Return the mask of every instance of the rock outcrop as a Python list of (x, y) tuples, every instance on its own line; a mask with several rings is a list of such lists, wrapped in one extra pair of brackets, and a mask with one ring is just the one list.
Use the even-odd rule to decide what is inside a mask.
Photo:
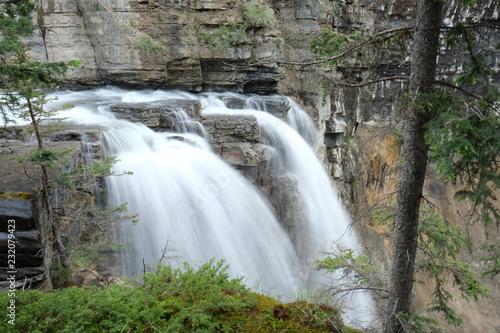
[[(193, 91), (233, 91), (249, 93), (271, 93), (276, 91), (276, 86), (282, 75), (277, 65), (282, 56), (279, 46), (279, 31), (275, 24), (263, 27), (243, 17), (243, 1), (152, 1), (122, 0), (117, 1), (101, 0), (40, 1), (38, 17), (40, 29), (38, 35), (32, 39), (33, 52), (37, 59), (45, 61), (66, 61), (70, 59), (81, 61), (81, 66), (70, 71), (66, 82), (84, 85), (113, 84), (123, 86), (147, 88), (179, 89)], [(232, 23), (229, 29), (237, 26), (243, 29), (238, 38), (221, 48), (214, 49), (205, 37), (219, 27)], [(265, 1), (254, 1), (254, 5), (265, 5)], [(228, 36), (217, 36), (222, 39)]]
[[(0, 157), (0, 180), (0, 230), (0, 290), (6, 290), (11, 288), (10, 280), (5, 279), (14, 274), (16, 288), (29, 288), (38, 287), (47, 280), (49, 269), (52, 263), (52, 245), (49, 239), (47, 223), (41, 210), (42, 205), (37, 198), (37, 189), (40, 184), (40, 171), (37, 166), (19, 163), (10, 159), (22, 156), (37, 147), (35, 145), (12, 139), (0, 139), (0, 145), (7, 149)], [(77, 149), (81, 143), (69, 142), (55, 142), (46, 144), (49, 148), (58, 150)], [(13, 221), (9, 228), (9, 221)]]

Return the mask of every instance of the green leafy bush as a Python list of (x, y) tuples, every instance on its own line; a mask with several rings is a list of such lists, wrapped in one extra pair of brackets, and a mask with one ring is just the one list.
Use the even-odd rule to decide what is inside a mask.
[(145, 51), (146, 55), (148, 56), (153, 52), (161, 52), (165, 53), (167, 50), (167, 48), (162, 42), (153, 40), (154, 39), (150, 36), (146, 34), (140, 34), (137, 38), (134, 45), (135, 49)]
[[(214, 51), (227, 55), (231, 47), (233, 47), (249, 38), (247, 31), (248, 28), (253, 27), (271, 27), (275, 21), (274, 12), (270, 7), (257, 4), (253, 2), (244, 3), (243, 10), (243, 23), (220, 24), (218, 27), (209, 33), (201, 35), (200, 38), (206, 41)], [(277, 40), (277, 44), (281, 51), (282, 44), (281, 40)]]
[[(153, 332), (159, 329), (163, 332), (208, 332), (231, 331), (231, 324), (220, 320), (220, 316), (232, 311), (254, 306), (256, 298), (241, 282), (242, 279), (230, 279), (222, 262), (216, 263), (211, 261), (195, 269), (186, 264), (183, 270), (161, 265), (156, 273), (147, 273), (144, 277), (144, 285), (128, 283), (124, 284), (113, 284), (103, 289), (95, 287), (73, 287), (62, 289), (46, 294), (36, 290), (16, 292), (16, 321), (14, 326), (8, 323), (8, 317), (0, 322), (0, 332), (87, 332)], [(0, 304), (8, 304), (9, 299), (8, 293), (0, 293)]]

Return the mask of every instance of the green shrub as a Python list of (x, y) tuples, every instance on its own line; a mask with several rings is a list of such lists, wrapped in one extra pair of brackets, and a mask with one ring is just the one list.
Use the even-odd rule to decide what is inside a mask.
[(275, 43), (279, 51), (282, 52), (284, 51), (285, 45), (286, 44), (285, 39), (281, 36), (277, 36), (275, 39)]
[(348, 42), (347, 36), (329, 29), (323, 28), (319, 37), (312, 38), (310, 42), (310, 46), (313, 52), (317, 53), (321, 56), (329, 57), (337, 55), (341, 53), (344, 49)]
[[(241, 283), (241, 279), (230, 279), (222, 262), (215, 263), (211, 261), (196, 270), (186, 264), (183, 270), (161, 265), (156, 273), (147, 273), (144, 277), (144, 285), (132, 284), (113, 284), (103, 289), (95, 287), (73, 287), (57, 290), (47, 294), (36, 290), (28, 291), (17, 291), (15, 295), (16, 307), (16, 321), (14, 326), (8, 323), (9, 316), (0, 321), (0, 332), (84, 332), (88, 333), (99, 332), (153, 332), (159, 329), (163, 332), (207, 332), (232, 331), (230, 322), (226, 322), (220, 317), (231, 311), (235, 311), (254, 306), (256, 297)], [(0, 304), (9, 304), (9, 293), (0, 293)]]
[(242, 25), (234, 24), (223, 24), (218, 27), (211, 32), (210, 33), (201, 35), (201, 38), (207, 42), (211, 47), (214, 51), (227, 53), (231, 47), (233, 47), (248, 37), (244, 27)]
[[(270, 297), (250, 292), (248, 288), (242, 284), (242, 278), (230, 279), (227, 273), (227, 268), (222, 261), (215, 263), (213, 260), (196, 269), (187, 265), (182, 269), (161, 265), (155, 273), (146, 273), (143, 278), (143, 284), (131, 283), (113, 284), (101, 289), (93, 286), (71, 287), (46, 293), (35, 290), (27, 291), (16, 291), (15, 296), (16, 313), (15, 326), (9, 323), (10, 318), (6, 316), (0, 320), (0, 332), (61, 333), (83, 332), (87, 333), (116, 332), (249, 332), (253, 333), (274, 332), (347, 332), (340, 318), (338, 309), (322, 305), (313, 305), (303, 301), (287, 304), (283, 304)], [(0, 293), (0, 304), (9, 304), (11, 297), (8, 292)]]
[(248, 2), (244, 4), (243, 11), (243, 17), (247, 26), (260, 27), (271, 27), (275, 20), (274, 13), (272, 9), (268, 6), (260, 5), (252, 2)]
[[(250, 2), (243, 5), (243, 18), (244, 22), (240, 24), (235, 23), (227, 24), (228, 23), (221, 24), (211, 32), (200, 36), (200, 38), (206, 41), (214, 51), (227, 55), (231, 48), (244, 41), (250, 37), (247, 33), (247, 29), (251, 27), (271, 27), (275, 21), (274, 12), (270, 7)], [(281, 43), (282, 39), (276, 39), (277, 47), (281, 50), (284, 43)]]
[(167, 51), (167, 48), (162, 42), (153, 40), (154, 39), (150, 36), (146, 34), (140, 34), (137, 38), (135, 43), (134, 45), (135, 49), (145, 51), (147, 56), (148, 56), (153, 52), (163, 52), (163, 53)]

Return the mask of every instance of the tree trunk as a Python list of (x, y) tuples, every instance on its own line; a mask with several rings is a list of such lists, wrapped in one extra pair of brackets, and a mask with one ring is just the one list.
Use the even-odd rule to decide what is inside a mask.
[[(43, 163), (40, 167), (42, 172), (42, 195), (48, 222), (49, 230), (49, 234), (52, 233), (54, 237), (55, 244), (59, 254), (63, 267), (69, 268), (70, 264), (67, 252), (54, 217), (50, 197), (50, 180), (47, 167)], [(36, 119), (33, 105), (30, 98), (28, 98), (27, 103), (32, 125), (37, 139), (38, 149), (42, 150), (44, 148), (39, 126), (39, 120)]]
[[(405, 331), (396, 315), (400, 313), (409, 313), (411, 309), (412, 291), (414, 280), (414, 269), (416, 253), (419, 218), (419, 211), (428, 157), (427, 158), (428, 148), (424, 139), (425, 126), (432, 116), (432, 111), (412, 109), (406, 119), (402, 161), (395, 221), (394, 247), (389, 297), (387, 310), (386, 333), (400, 333)], [(439, 48), (439, 38), (442, 2), (434, 0), (418, 0), (415, 22), (414, 41), (412, 49), (412, 65), (409, 88), (415, 99), (419, 93), (429, 93), (432, 89), (432, 85), (435, 79), (437, 53)]]

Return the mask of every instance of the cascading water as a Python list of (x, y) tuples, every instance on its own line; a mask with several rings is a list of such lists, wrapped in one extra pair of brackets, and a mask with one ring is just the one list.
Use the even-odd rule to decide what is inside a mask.
[[(296, 178), (304, 211), (305, 230), (303, 243), (308, 244), (307, 256), (301, 260), (308, 261), (331, 249), (333, 242), (360, 253), (358, 241), (349, 228), (349, 218), (339, 202), (326, 173), (310, 146), (316, 141), (317, 134), (311, 121), (292, 100), (288, 100), (291, 107), (288, 117), (291, 126), (267, 113), (256, 110), (258, 103), (251, 104), (253, 109), (228, 109), (221, 100), (221, 94), (192, 95), (187, 93), (153, 91), (129, 92), (113, 88), (106, 88), (88, 92), (61, 94), (59, 104), (70, 102), (78, 105), (61, 116), (70, 116), (69, 121), (84, 125), (96, 125), (102, 128), (102, 139), (105, 153), (121, 160), (115, 166), (115, 172), (132, 171), (134, 176), (108, 177), (109, 199), (115, 204), (127, 203), (130, 213), (138, 213), (140, 222), (131, 227), (119, 229), (117, 239), (125, 245), (117, 257), (124, 275), (141, 275), (145, 265), (154, 267), (166, 246), (174, 248), (174, 252), (165, 254), (174, 263), (186, 261), (193, 265), (201, 264), (212, 258), (225, 259), (233, 276), (245, 276), (250, 287), (257, 287), (266, 293), (288, 299), (296, 295), (301, 288), (300, 266), (298, 257), (288, 237), (280, 226), (267, 202), (253, 185), (213, 153), (203, 138), (183, 133), (156, 133), (143, 125), (115, 119), (107, 110), (106, 105), (120, 102), (133, 103), (168, 103), (169, 99), (199, 99), (202, 104), (202, 115), (219, 114), (235, 114), (252, 115), (258, 119), (263, 142), (271, 146), (291, 177)], [(361, 296), (360, 305), (369, 306), (369, 297)]]
[[(246, 109), (236, 110), (227, 108), (222, 101), (213, 95), (204, 100), (203, 114), (227, 114), (250, 115), (256, 117), (259, 123), (263, 140), (275, 148), (276, 153), (289, 174), (298, 180), (299, 192), (305, 208), (305, 222), (308, 226), (307, 244), (309, 244), (310, 252), (316, 254), (322, 251), (329, 251), (333, 241), (346, 248), (354, 249), (357, 253), (361, 253), (357, 238), (349, 229), (349, 218), (339, 201), (332, 187), (327, 174), (310, 146), (299, 133), (283, 121), (267, 113), (256, 110)], [(299, 115), (295, 108), (293, 118), (295, 128), (303, 128), (305, 133), (310, 137), (316, 136), (309, 127), (299, 120), (304, 119), (304, 114)], [(251, 107), (255, 107), (256, 103), (250, 103)]]
[(139, 213), (140, 223), (136, 226), (120, 231), (119, 238), (125, 244), (121, 255), (124, 271), (128, 275), (139, 274), (143, 268), (142, 260), (154, 267), (162, 254), (162, 248), (172, 245), (180, 261), (185, 261), (195, 265), (204, 263), (212, 258), (225, 259), (233, 276), (242, 275), (246, 277), (250, 286), (258, 286), (270, 294), (287, 295), (298, 290), (298, 279), (294, 277), (298, 264), (293, 247), (275, 218), (270, 208), (253, 186), (240, 175), (212, 153), (178, 140), (167, 140), (164, 135), (155, 133), (142, 126), (129, 125), (104, 132), (104, 141), (108, 151), (120, 160), (115, 167), (116, 172), (131, 171), (135, 174), (131, 177), (109, 177), (109, 197), (115, 205), (127, 201), (130, 212)]
[[(290, 110), (287, 116), (289, 125), (268, 113), (254, 110), (259, 109), (265, 112), (265, 106), (256, 102), (251, 98), (247, 99), (246, 109), (237, 110), (229, 109), (217, 98), (217, 94), (211, 94), (204, 102), (204, 114), (228, 114), (251, 115), (257, 118), (259, 123), (263, 140), (275, 148), (275, 152), (288, 173), (298, 181), (298, 189), (304, 209), (304, 222), (307, 227), (302, 235), (302, 243), (306, 243), (306, 265), (311, 263), (314, 259), (324, 256), (324, 252), (331, 252), (334, 248), (351, 249), (357, 255), (361, 255), (362, 251), (355, 232), (350, 226), (350, 220), (338, 198), (323, 167), (311, 147), (316, 140), (316, 132), (311, 120), (307, 115), (296, 103), (289, 99)], [(353, 311), (346, 311), (345, 316), (350, 322), (360, 324), (368, 324), (374, 321), (373, 303), (369, 294), (364, 292), (350, 294), (348, 298)], [(331, 277), (312, 271), (309, 277), (309, 283), (325, 284), (332, 283)]]

